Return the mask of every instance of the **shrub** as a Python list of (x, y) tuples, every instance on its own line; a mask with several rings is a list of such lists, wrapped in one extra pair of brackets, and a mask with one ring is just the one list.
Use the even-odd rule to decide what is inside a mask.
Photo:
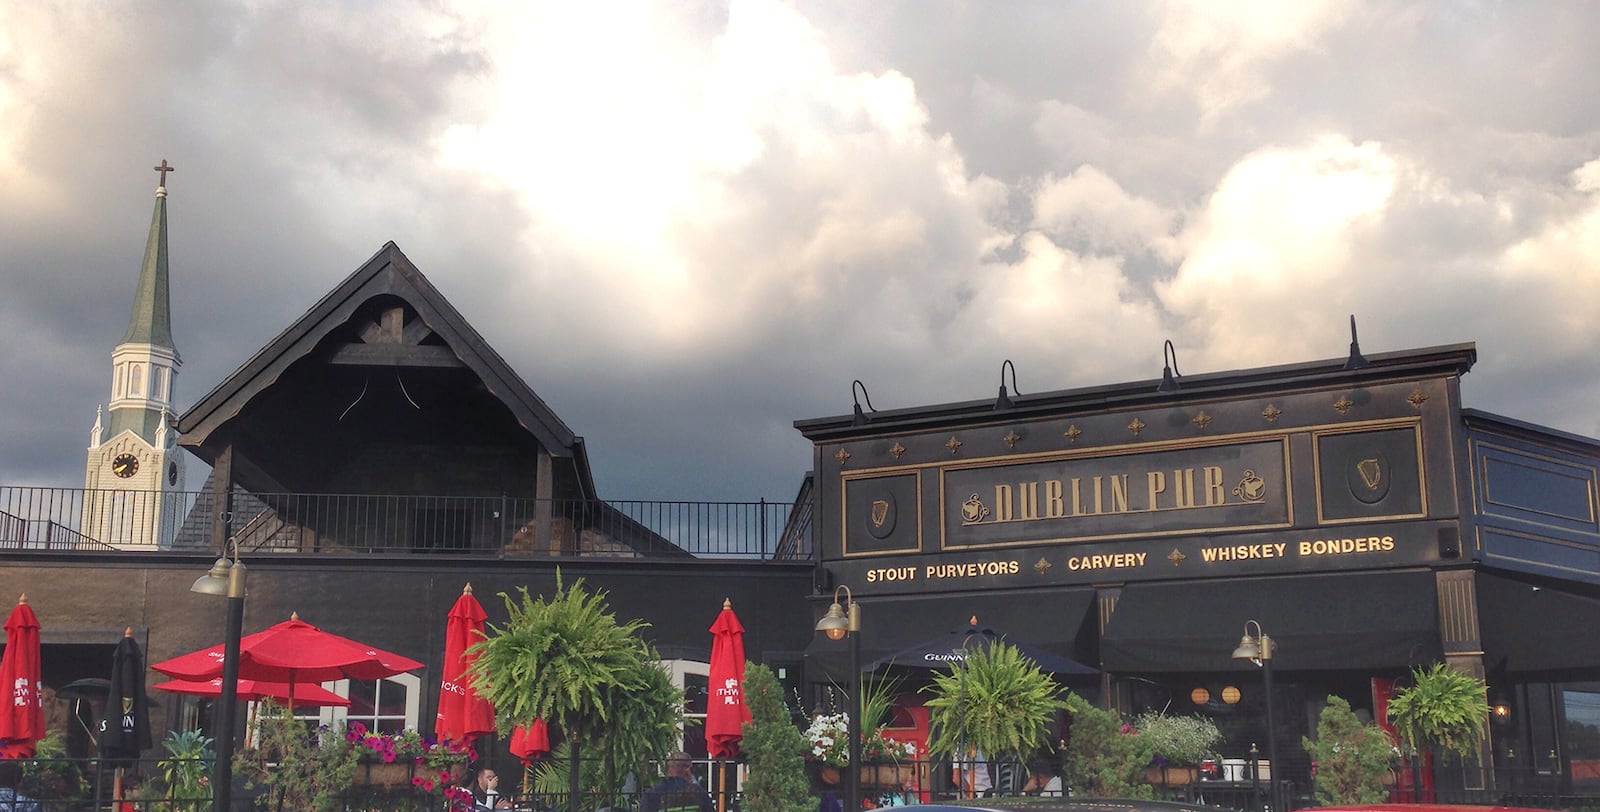
[(1319, 717), (1315, 740), (1303, 737), (1302, 744), (1315, 763), (1314, 790), (1316, 801), (1323, 806), (1372, 804), (1385, 800), (1388, 793), (1382, 780), (1392, 768), (1392, 761), (1399, 753), (1386, 731), (1374, 723), (1361, 724), (1345, 699), (1330, 695)]

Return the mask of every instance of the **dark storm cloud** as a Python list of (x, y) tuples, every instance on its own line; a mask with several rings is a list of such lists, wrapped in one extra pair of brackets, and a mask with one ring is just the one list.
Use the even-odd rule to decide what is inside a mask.
[[(991, 397), (1002, 359), (1015, 359), (1024, 392), (1142, 379), (1159, 373), (1161, 339), (1174, 338), (1189, 373), (1339, 355), (1352, 311), (1372, 352), (1477, 339), (1482, 359), (1465, 386), (1469, 404), (1594, 435), (1600, 371), (1590, 349), (1600, 336), (1581, 316), (1600, 307), (1600, 192), (1576, 178), (1600, 153), (1600, 102), (1591, 91), (1600, 19), (1586, 4), (1298, 4), (1275, 15), (1183, 3), (776, 3), (733, 0), (612, 15), (576, 3), (454, 4), (161, 3), (136, 5), (14, 4), (0, 8), (0, 372), (0, 481), (76, 486), (95, 406), (109, 396), (109, 351), (124, 329), (152, 202), (153, 163), (171, 159), (171, 252), (180, 409), (199, 399), (388, 240), (393, 240), (589, 446), (602, 493), (610, 498), (789, 499), (811, 458), (793, 420), (849, 412), (851, 380), (865, 380), (879, 409)], [(1307, 217), (1287, 239), (1260, 226), (1304, 204)], [(1304, 201), (1302, 188), (1327, 189), (1327, 201)]]

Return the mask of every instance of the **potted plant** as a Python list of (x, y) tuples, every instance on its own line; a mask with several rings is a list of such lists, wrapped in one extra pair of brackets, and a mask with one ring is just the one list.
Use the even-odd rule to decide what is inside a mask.
[(1077, 695), (1067, 695), (1069, 715), (1065, 778), (1074, 795), (1087, 797), (1149, 799), (1155, 796), (1154, 787), (1144, 780), (1144, 771), (1152, 759), (1150, 738), (1140, 735), (1116, 713), (1095, 706)]
[(1158, 712), (1148, 712), (1137, 717), (1134, 727), (1138, 735), (1149, 743), (1151, 759), (1146, 775), (1151, 783), (1166, 786), (1183, 786), (1198, 779), (1198, 767), (1201, 761), (1215, 755), (1215, 749), (1223, 738), (1215, 722), (1208, 718), (1196, 715), (1171, 716)]
[(794, 724), (784, 696), (783, 688), (769, 667), (747, 662), (743, 687), (752, 718), (744, 724), (741, 750), (745, 761), (747, 776), (741, 789), (741, 808), (747, 812), (815, 812), (818, 803), (811, 797), (804, 763), (810, 746), (805, 736)]
[(1400, 689), (1388, 704), (1388, 715), (1409, 755), (1438, 752), (1464, 758), (1474, 755), (1485, 735), (1490, 711), (1486, 684), (1482, 679), (1451, 667), (1443, 662), (1432, 666), (1413, 669), (1411, 687)]
[(972, 649), (964, 661), (952, 664), (951, 672), (936, 674), (932, 685), (924, 689), (931, 697), (926, 701), (933, 735), (928, 746), (932, 753), (950, 757), (969, 747), (983, 753), (991, 761), (1008, 758), (1023, 763), (1050, 741), (1047, 729), (1060, 711), (1068, 706), (1061, 689), (1035, 662), (1008, 643), (998, 641)]
[(587, 593), (581, 579), (565, 588), (558, 569), (555, 592), (548, 598), (535, 598), (521, 587), (519, 600), (501, 592), (509, 618), (505, 625), (488, 624), (485, 638), (470, 649), (478, 654), (471, 673), (475, 688), (497, 707), (504, 734), (513, 726), (544, 719), (563, 733), (568, 759), (564, 769), (546, 764), (535, 779), (548, 780), (564, 770), (571, 811), (587, 789), (594, 793), (616, 792), (626, 775), (647, 775), (650, 761), (664, 759), (674, 746), (683, 710), (683, 695), (658, 663), (659, 655), (640, 635), (650, 625), (639, 620), (620, 623), (608, 608), (604, 592)]
[(1385, 800), (1389, 792), (1383, 783), (1392, 768), (1392, 761), (1397, 751), (1387, 732), (1375, 723), (1361, 723), (1345, 699), (1330, 695), (1319, 716), (1315, 740), (1303, 736), (1302, 745), (1312, 759), (1314, 793), (1319, 805), (1332, 806), (1372, 804)]
[(158, 763), (165, 789), (164, 797), (173, 811), (201, 812), (211, 806), (209, 780), (214, 755), (211, 749), (214, 740), (199, 731), (170, 731), (161, 744), (169, 756)]

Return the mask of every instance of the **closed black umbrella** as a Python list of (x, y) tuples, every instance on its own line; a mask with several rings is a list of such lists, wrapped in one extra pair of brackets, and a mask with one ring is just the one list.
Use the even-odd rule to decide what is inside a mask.
[(145, 691), (145, 668), (143, 656), (130, 628), (119, 643), (114, 655), (108, 696), (99, 731), (99, 751), (102, 758), (122, 766), (130, 765), (152, 746), (149, 718), (148, 700)]

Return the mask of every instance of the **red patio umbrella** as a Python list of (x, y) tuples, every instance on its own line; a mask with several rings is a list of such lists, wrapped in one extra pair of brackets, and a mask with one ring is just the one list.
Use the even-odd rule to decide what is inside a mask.
[[(341, 679), (375, 680), (422, 668), (423, 663), (328, 632), (300, 619), (296, 613), (288, 620), (242, 638), (240, 645), (239, 678), (286, 683), (290, 685), (289, 704), (293, 706), (298, 685)], [(188, 680), (203, 680), (221, 677), (225, 646), (218, 645), (154, 664), (152, 668), (170, 676)]]
[[(350, 700), (316, 684), (295, 685), (295, 705), (302, 707), (346, 707), (350, 705)], [(242, 700), (258, 700), (265, 699), (288, 700), (290, 687), (287, 683), (240, 679), (237, 683), (237, 697)], [(222, 679), (219, 677), (206, 681), (172, 680), (156, 684), (152, 688), (175, 693), (198, 696), (217, 697), (221, 695)]]
[(732, 609), (731, 600), (725, 599), (721, 613), (710, 628), (713, 638), (708, 680), (709, 684), (706, 713), (705, 734), (708, 753), (714, 757), (729, 758), (737, 756), (742, 735), (742, 725), (752, 718), (745, 701), (742, 688), (745, 670), (745, 657), (743, 639), (744, 629)]
[[(745, 672), (744, 629), (732, 609), (731, 600), (725, 598), (722, 610), (709, 630), (714, 635), (708, 675), (708, 691), (706, 711), (705, 734), (708, 753), (715, 758), (732, 758), (738, 756), (743, 724), (751, 719), (751, 713), (744, 699), (743, 686)], [(726, 764), (718, 772), (717, 808), (720, 812), (727, 807), (726, 782)]]
[(526, 764), (531, 760), (548, 755), (551, 751), (547, 722), (541, 718), (528, 725), (519, 725), (514, 728), (508, 749)]
[(6, 632), (6, 647), (0, 659), (0, 684), (9, 688), (10, 696), (0, 711), (0, 757), (9, 758), (30, 757), (34, 754), (36, 742), (46, 734), (39, 687), (40, 667), (40, 623), (23, 594), (3, 626)]
[(441, 686), (435, 724), (435, 734), (439, 739), (469, 742), (478, 735), (493, 732), (495, 728), (493, 704), (481, 697), (470, 683), (469, 670), (479, 655), (467, 649), (484, 638), (483, 631), (487, 615), (478, 600), (473, 596), (471, 584), (467, 584), (448, 613)]

